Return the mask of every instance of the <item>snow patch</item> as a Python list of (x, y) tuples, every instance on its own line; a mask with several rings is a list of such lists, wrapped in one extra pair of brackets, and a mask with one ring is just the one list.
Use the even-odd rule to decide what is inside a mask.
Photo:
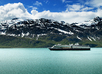
[(37, 41), (40, 35), (37, 35), (36, 39)]
[(95, 22), (92, 18), (92, 20), (80, 23), (79, 23), (75, 25), (81, 26), (79, 25), (84, 25), (89, 26), (98, 24), (98, 22)]
[(80, 40), (83, 40), (78, 36), (76, 37)]
[(6, 33), (4, 32), (0, 32), (0, 35), (6, 35)]
[(23, 32), (21, 37), (24, 37), (25, 35)]
[(26, 36), (27, 36), (31, 33), (27, 32)]
[(73, 35), (74, 33), (70, 31), (70, 32), (65, 31), (60, 29), (54, 28), (55, 29), (59, 31), (65, 33), (63, 34), (68, 34)]
[(38, 40), (40, 36), (48, 35), (46, 34), (38, 34), (36, 38), (36, 40)]
[(17, 36), (14, 34), (6, 34), (9, 36)]
[(91, 42), (92, 40), (92, 39), (88, 37), (87, 37)]
[(97, 37), (97, 39), (100, 39), (100, 37)]
[(93, 37), (90, 37), (95, 41), (97, 40)]

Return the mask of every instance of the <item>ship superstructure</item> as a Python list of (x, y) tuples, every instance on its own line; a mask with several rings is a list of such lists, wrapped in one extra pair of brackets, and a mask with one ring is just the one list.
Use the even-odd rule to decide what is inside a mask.
[(51, 50), (90, 50), (90, 47), (89, 46), (85, 46), (75, 45), (65, 45), (57, 44), (59, 45), (55, 45), (49, 48)]

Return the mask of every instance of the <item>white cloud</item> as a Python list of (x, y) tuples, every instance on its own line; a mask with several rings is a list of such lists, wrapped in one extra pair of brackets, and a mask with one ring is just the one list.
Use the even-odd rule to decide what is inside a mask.
[(75, 4), (71, 5), (67, 5), (67, 11), (80, 11), (81, 9), (82, 7), (83, 9), (83, 5)]
[(73, 1), (65, 1), (65, 3), (71, 3)]
[(3, 6), (0, 6), (0, 21), (7, 20), (11, 19), (16, 17), (24, 19), (26, 18), (30, 18), (31, 14), (29, 14), (27, 10), (25, 8), (22, 3), (16, 3), (10, 4), (10, 3)]
[(88, 1), (84, 4), (89, 5), (94, 7), (98, 7), (102, 6), (102, 0), (90, 0)]
[(98, 6), (96, 7), (102, 6), (102, 0), (93, 0), (92, 4), (94, 5), (92, 6)]
[(86, 11), (94, 9), (90, 7), (85, 7), (81, 9), (83, 10), (81, 11)]
[(98, 9), (96, 13), (97, 13), (97, 16), (101, 16), (102, 18), (102, 9)]
[(67, 12), (69, 11), (59, 12), (50, 12), (50, 10), (39, 12), (35, 9), (34, 8), (31, 12), (31, 15), (23, 5), (22, 3), (14, 3), (12, 4), (7, 4), (3, 6), (0, 6), (0, 21), (7, 20), (17, 17), (17, 18), (26, 19), (35, 19), (44, 18), (53, 19), (59, 21), (64, 21), (68, 23), (79, 22), (81, 22), (93, 19), (94, 17), (98, 16), (102, 17), (102, 10), (100, 9), (99, 8), (96, 12), (90, 11), (84, 11), (89, 9), (82, 6), (79, 5), (79, 7), (77, 7), (77, 10), (82, 9), (83, 9), (83, 11), (77, 12), (76, 11), (76, 9), (74, 12), (74, 6), (71, 7), (73, 7), (73, 11)]
[(62, 3), (71, 3), (73, 1), (62, 0)]
[(31, 10), (34, 10), (39, 9), (37, 7), (29, 6), (28, 7), (33, 9)]
[[(92, 19), (93, 18), (97, 16), (97, 14), (102, 13), (100, 11), (100, 10), (97, 12), (58, 12), (60, 13), (56, 12), (51, 12), (48, 10), (49, 11), (38, 12), (35, 14), (31, 14), (36, 18), (44, 18), (53, 19), (58, 21), (62, 21), (62, 20), (69, 23), (77, 22), (81, 22)], [(102, 16), (101, 14), (100, 15)]]
[(88, 11), (94, 9), (91, 7), (86, 7), (83, 5), (78, 4), (68, 5), (67, 3), (66, 7), (67, 5), (66, 11), (73, 12), (79, 12), (84, 11)]
[(42, 3), (37, 1), (33, 4), (38, 6), (42, 5)]
[(62, 0), (63, 4), (65, 1), (66, 0)]
[(34, 15), (38, 14), (38, 11), (34, 10), (33, 10), (30, 12)]

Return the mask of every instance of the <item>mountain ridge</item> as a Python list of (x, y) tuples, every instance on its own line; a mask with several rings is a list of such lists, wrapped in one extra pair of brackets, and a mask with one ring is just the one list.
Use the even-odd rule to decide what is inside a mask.
[[(53, 41), (51, 40), (56, 41), (51, 44), (51, 45), (56, 43), (60, 43), (61, 42), (63, 44), (77, 43), (81, 44), (88, 45), (88, 44), (81, 43), (85, 41), (92, 45), (93, 48), (95, 43), (95, 41), (98, 45), (95, 45), (98, 46), (99, 44), (100, 47), (99, 43), (102, 38), (102, 19), (101, 17), (97, 17), (95, 18), (90, 21), (89, 21), (82, 23), (74, 23), (70, 24), (66, 23), (63, 21), (60, 22), (52, 20), (53, 19), (47, 19), (43, 18), (34, 20), (33, 19), (29, 19), (23, 20), (18, 18), (14, 18), (11, 20), (3, 22), (0, 23), (0, 33), (1, 35), (10, 36), (19, 37), (24, 38), (35, 39), (35, 41), (40, 40), (42, 41), (44, 38), (45, 40), (44, 42), (48, 41)], [(68, 41), (70, 42), (65, 42)], [(48, 42), (50, 43), (52, 42)]]

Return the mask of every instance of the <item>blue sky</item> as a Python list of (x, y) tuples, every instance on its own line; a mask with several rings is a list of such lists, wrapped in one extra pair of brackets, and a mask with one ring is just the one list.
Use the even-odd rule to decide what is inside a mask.
[(17, 18), (28, 19), (26, 18), (35, 19), (44, 18), (53, 19), (59, 21), (64, 21), (68, 23), (77, 22), (82, 22), (88, 20), (90, 20), (95, 17), (98, 16), (102, 17), (102, 13), (101, 15), (102, 9), (102, 1), (100, 0), (0, 0), (0, 21), (12, 19), (11, 18), (19, 17)]
[[(1, 0), (0, 3), (2, 5), (10, 3), (16, 3), (20, 2), (24, 4), (24, 6), (28, 9), (29, 13), (31, 9), (30, 10), (29, 6), (36, 7), (39, 12), (46, 10), (50, 10), (52, 12), (59, 12), (67, 10), (66, 9), (66, 4), (70, 3), (71, 5), (72, 1), (68, 1), (68, 3), (66, 0), (66, 2), (63, 0), (36, 0), (38, 1), (34, 0), (5, 0), (7, 1)], [(73, 1), (75, 2), (77, 0)]]

